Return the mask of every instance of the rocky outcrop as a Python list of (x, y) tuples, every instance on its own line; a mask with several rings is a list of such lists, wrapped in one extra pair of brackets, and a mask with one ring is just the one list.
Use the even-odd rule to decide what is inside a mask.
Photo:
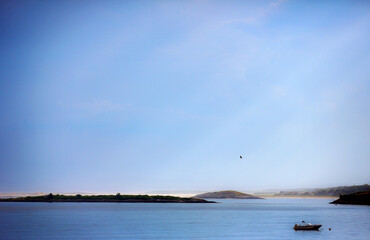
[(370, 191), (365, 191), (363, 192), (359, 192), (352, 194), (345, 195), (341, 195), (340, 198), (330, 203), (333, 204), (343, 204), (362, 205), (370, 205)]

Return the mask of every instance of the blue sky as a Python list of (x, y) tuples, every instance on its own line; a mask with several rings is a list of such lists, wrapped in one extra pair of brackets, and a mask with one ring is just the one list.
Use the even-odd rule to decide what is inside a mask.
[(198, 1), (2, 1), (0, 5), (0, 191), (61, 191), (128, 192), (238, 189), (249, 190), (280, 188), (322, 187), (369, 183), (370, 157), (370, 80), (370, 3), (365, 1)]

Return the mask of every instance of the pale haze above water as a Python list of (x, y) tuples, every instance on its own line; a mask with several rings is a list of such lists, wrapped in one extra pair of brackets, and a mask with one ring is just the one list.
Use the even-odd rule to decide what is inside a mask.
[(327, 187), (369, 183), (370, 123), (370, 1), (290, 1), (13, 1), (1, 1), (0, 9), (0, 192), (74, 192), (117, 192), (243, 190)]

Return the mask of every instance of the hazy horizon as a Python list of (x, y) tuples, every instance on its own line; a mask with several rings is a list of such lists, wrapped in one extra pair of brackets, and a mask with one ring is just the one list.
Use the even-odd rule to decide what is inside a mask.
[[(136, 191), (123, 192), (121, 191), (99, 191), (95, 192), (73, 191), (70, 192), (66, 191), (51, 191), (41, 192), (43, 191), (35, 192), (0, 192), (0, 197), (9, 197), (14, 196), (12, 197), (23, 196), (36, 196), (44, 194), (50, 194), (48, 193), (67, 195), (74, 195), (79, 194), (86, 195), (115, 194), (119, 193), (122, 195), (126, 194), (139, 195), (168, 195), (184, 197), (190, 197), (195, 195), (209, 192), (230, 191), (236, 191), (244, 193), (256, 195), (261, 195), (260, 196), (278, 193), (282, 191), (287, 192), (293, 191), (299, 192), (314, 191), (320, 189), (327, 189), (325, 188), (300, 188), (280, 189), (275, 189), (219, 189), (197, 190), (170, 190)], [(344, 187), (342, 186), (331, 186), (334, 187)], [(350, 187), (349, 185), (345, 187)]]
[(0, 43), (0, 192), (125, 192), (218, 190), (320, 188), (348, 185), (361, 185), (370, 182), (370, 90), (370, 1), (220, 1), (194, 0), (187, 1), (1, 1), (0, 6)]

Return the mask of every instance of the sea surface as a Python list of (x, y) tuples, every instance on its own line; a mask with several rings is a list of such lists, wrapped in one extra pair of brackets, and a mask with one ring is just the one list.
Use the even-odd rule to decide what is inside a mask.
[[(255, 240), (264, 239), (278, 240), (301, 239), (344, 239), (348, 240), (361, 239), (370, 239), (370, 206), (334, 205), (328, 204), (332, 199), (282, 199), (272, 198), (260, 200), (218, 200), (218, 204), (166, 203), (12, 203), (0, 202), (0, 239), (90, 239), (162, 239), (200, 239), (204, 240), (213, 239), (251, 239)], [(293, 231), (294, 223), (299, 223), (303, 220), (315, 224), (323, 224), (322, 231)]]

